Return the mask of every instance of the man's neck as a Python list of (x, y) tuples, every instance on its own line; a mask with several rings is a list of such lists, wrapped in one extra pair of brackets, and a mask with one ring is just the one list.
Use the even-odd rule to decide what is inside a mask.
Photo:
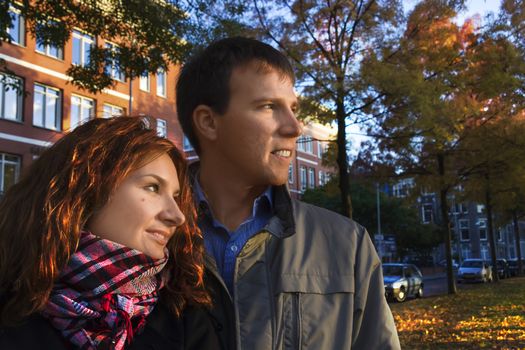
[(236, 230), (252, 213), (254, 200), (264, 192), (267, 187), (261, 186), (251, 186), (244, 183), (239, 177), (231, 176), (212, 168), (208, 169), (205, 164), (201, 164), (199, 175), (199, 182), (213, 214), (214, 218), (220, 222), (230, 231)]

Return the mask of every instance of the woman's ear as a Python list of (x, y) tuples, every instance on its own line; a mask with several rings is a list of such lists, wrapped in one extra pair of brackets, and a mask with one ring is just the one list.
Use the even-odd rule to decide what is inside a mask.
[(215, 140), (217, 136), (217, 127), (216, 118), (217, 116), (210, 106), (200, 104), (195, 108), (192, 116), (193, 120), (194, 130), (196, 131), (197, 135), (201, 135), (201, 137), (209, 141)]

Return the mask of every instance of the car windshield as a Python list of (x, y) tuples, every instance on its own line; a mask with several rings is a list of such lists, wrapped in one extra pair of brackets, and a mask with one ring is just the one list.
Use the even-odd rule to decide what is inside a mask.
[(462, 267), (472, 267), (481, 268), (482, 266), (482, 262), (480, 261), (464, 261), (462, 265)]
[(402, 266), (383, 265), (383, 275), (386, 276), (402, 276), (403, 274), (403, 270)]

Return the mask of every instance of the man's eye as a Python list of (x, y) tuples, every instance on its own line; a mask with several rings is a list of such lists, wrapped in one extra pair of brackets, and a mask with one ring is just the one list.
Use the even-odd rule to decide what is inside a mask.
[(266, 103), (268, 104), (264, 104), (262, 107), (263, 109), (267, 109), (272, 110), (276, 107), (275, 106), (273, 103)]
[(159, 185), (157, 184), (150, 184), (146, 186), (145, 185), (144, 189), (151, 192), (158, 193), (159, 191)]

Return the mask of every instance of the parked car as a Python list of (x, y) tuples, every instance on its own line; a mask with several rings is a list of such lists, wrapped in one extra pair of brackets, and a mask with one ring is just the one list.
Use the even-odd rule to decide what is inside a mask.
[(385, 289), (385, 295), (388, 300), (395, 300), (402, 303), (408, 296), (423, 297), (423, 288), (424, 286), (421, 272), (414, 264), (396, 263), (390, 263), (386, 264), (383, 264), (383, 274)]
[(498, 277), (501, 279), (509, 278), (510, 276), (509, 266), (507, 260), (503, 259), (497, 259), (497, 269)]
[(480, 259), (465, 259), (459, 268), (457, 276), (457, 283), (466, 282), (492, 282), (493, 279), (491, 266), (486, 262)]
[[(510, 259), (509, 261), (508, 259), (509, 270), (510, 276), (517, 276), (518, 274), (518, 260), (516, 259)], [(524, 275), (525, 273), (525, 259), (522, 259), (522, 266), (521, 275)]]

